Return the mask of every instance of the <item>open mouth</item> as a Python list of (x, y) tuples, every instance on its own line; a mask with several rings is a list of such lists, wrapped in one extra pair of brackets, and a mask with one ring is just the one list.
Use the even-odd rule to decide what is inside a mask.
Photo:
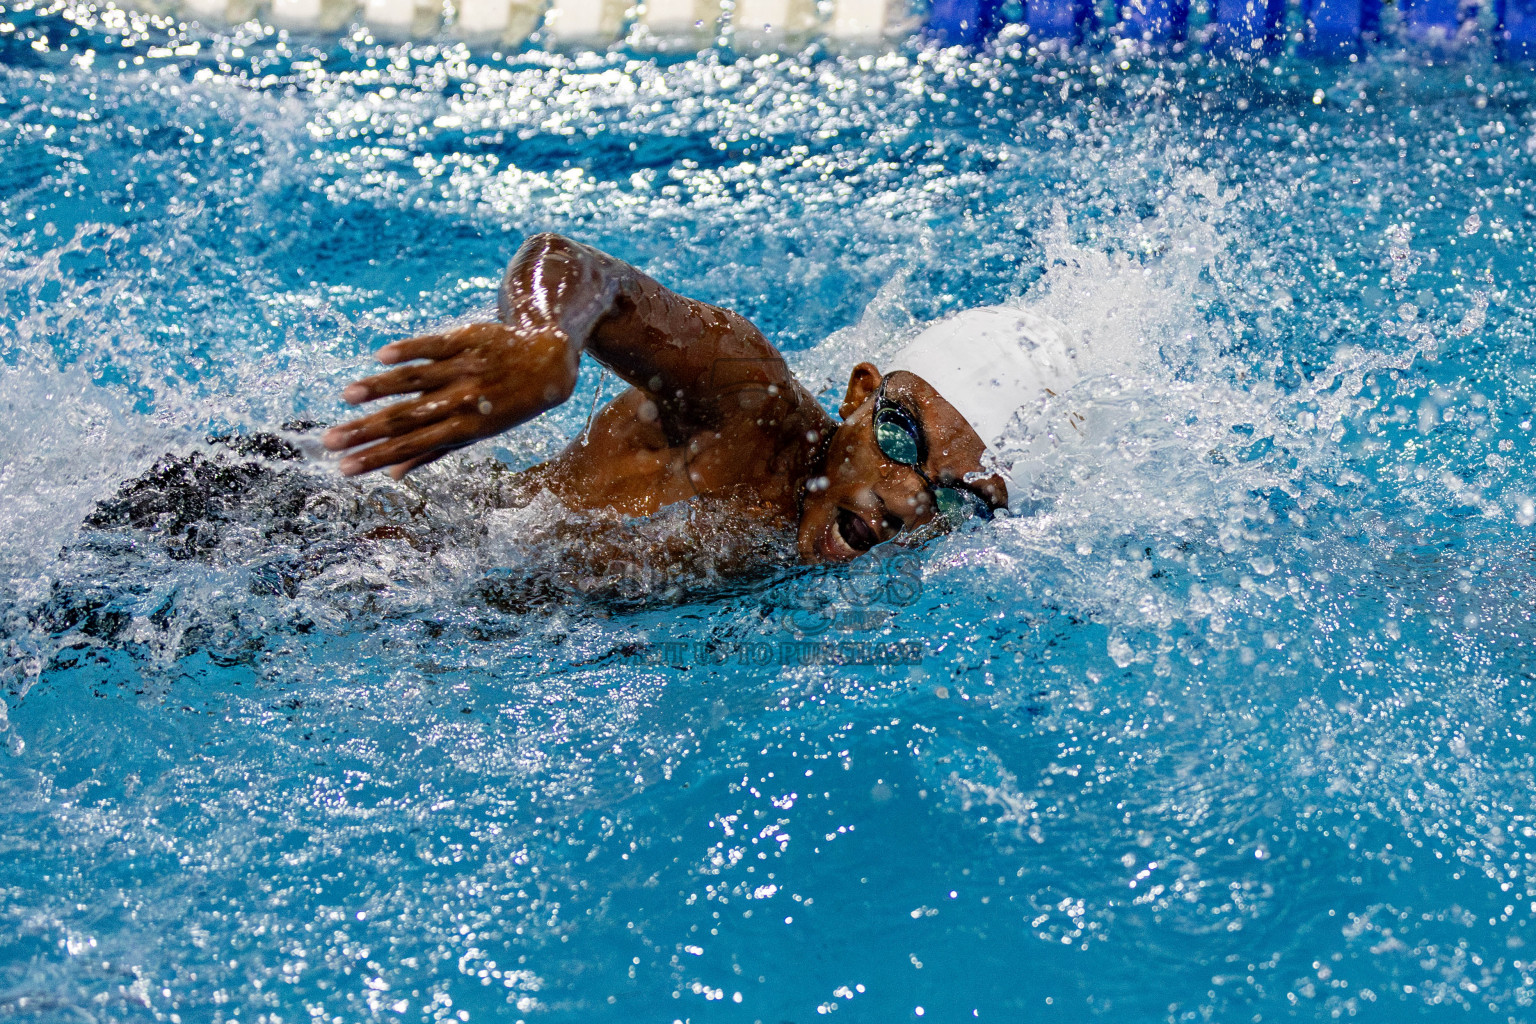
[(857, 552), (865, 552), (877, 544), (879, 539), (864, 519), (849, 510), (840, 508), (836, 520), (836, 527), (840, 537), (847, 546)]

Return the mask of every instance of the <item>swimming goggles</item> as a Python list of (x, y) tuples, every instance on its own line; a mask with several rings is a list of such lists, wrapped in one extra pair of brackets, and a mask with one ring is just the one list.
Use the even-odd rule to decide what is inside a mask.
[(933, 496), (938, 517), (955, 523), (976, 515), (989, 520), (993, 518), (993, 509), (982, 496), (967, 488), (934, 484), (923, 467), (928, 455), (925, 436), (918, 423), (906, 409), (885, 397), (885, 385), (883, 381), (876, 393), (873, 419), (876, 442), (882, 454), (891, 461), (914, 469)]

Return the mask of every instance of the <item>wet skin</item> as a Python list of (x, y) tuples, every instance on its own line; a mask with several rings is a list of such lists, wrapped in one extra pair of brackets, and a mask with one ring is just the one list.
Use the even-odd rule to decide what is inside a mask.
[[(886, 458), (876, 443), (873, 425), (874, 395), (884, 378), (870, 362), (854, 366), (837, 424), (790, 373), (781, 355), (752, 324), (736, 313), (679, 296), (623, 262), (556, 234), (530, 237), (513, 258), (502, 283), (497, 321), (391, 343), (376, 356), (394, 368), (347, 386), (342, 397), (353, 406), (400, 394), (413, 396), (331, 429), (322, 439), (328, 448), (345, 453), (340, 470), (350, 476), (385, 468), (396, 478), (443, 455), (516, 426), (566, 401), (574, 390), (581, 353), (586, 352), (631, 386), (596, 415), (587, 437), (527, 474), (576, 509), (610, 509), (637, 517), (697, 496), (726, 500), (712, 504), (745, 528), (793, 524), (800, 558), (807, 563), (849, 561), (901, 531), (925, 525), (935, 517), (934, 497), (920, 472)], [(926, 475), (935, 485), (965, 485), (1000, 508), (1008, 496), (999, 476), (980, 477), (984, 445), (962, 416), (917, 375), (895, 370), (886, 382), (885, 399), (903, 406), (927, 439)]]

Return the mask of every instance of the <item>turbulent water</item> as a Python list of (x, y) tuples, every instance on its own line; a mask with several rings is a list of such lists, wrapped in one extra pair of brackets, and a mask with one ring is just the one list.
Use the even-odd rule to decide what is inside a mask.
[[(909, 46), (886, 55), (475, 56), (462, 49), (282, 40), (252, 27), (216, 36), (82, 8), (6, 7), (0, 20), (0, 1018), (28, 1021), (699, 1020), (1016, 1020), (1530, 1019), (1536, 914), (1532, 444), (1536, 79), (1482, 55), (1232, 68), (1095, 51), (1046, 57), (1009, 42), (977, 56)], [(624, 555), (678, 549), (700, 526), (684, 509), (633, 524), (568, 524), (551, 504), (500, 501), (507, 472), (555, 452), (615, 386), (590, 368), (568, 407), (401, 484), (341, 481), (305, 426), (344, 415), (336, 394), (385, 340), (483, 314), (507, 257), (535, 230), (566, 232), (756, 321), (831, 403), (853, 360), (891, 353), (925, 321), (984, 302), (1017, 301), (1060, 317), (1089, 339), (1101, 362), (1061, 404), (1097, 411), (1089, 438), (1057, 448), (1010, 515), (840, 570), (787, 566), (773, 538), (750, 538), (766, 568), (742, 579), (703, 559)], [(706, 553), (744, 541), (717, 530)]]

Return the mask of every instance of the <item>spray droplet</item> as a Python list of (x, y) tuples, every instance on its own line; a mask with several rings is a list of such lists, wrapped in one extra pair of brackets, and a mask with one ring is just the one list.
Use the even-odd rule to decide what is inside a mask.
[(1110, 656), (1120, 668), (1127, 668), (1134, 659), (1134, 652), (1124, 639), (1117, 637), (1110, 637), (1107, 647)]

